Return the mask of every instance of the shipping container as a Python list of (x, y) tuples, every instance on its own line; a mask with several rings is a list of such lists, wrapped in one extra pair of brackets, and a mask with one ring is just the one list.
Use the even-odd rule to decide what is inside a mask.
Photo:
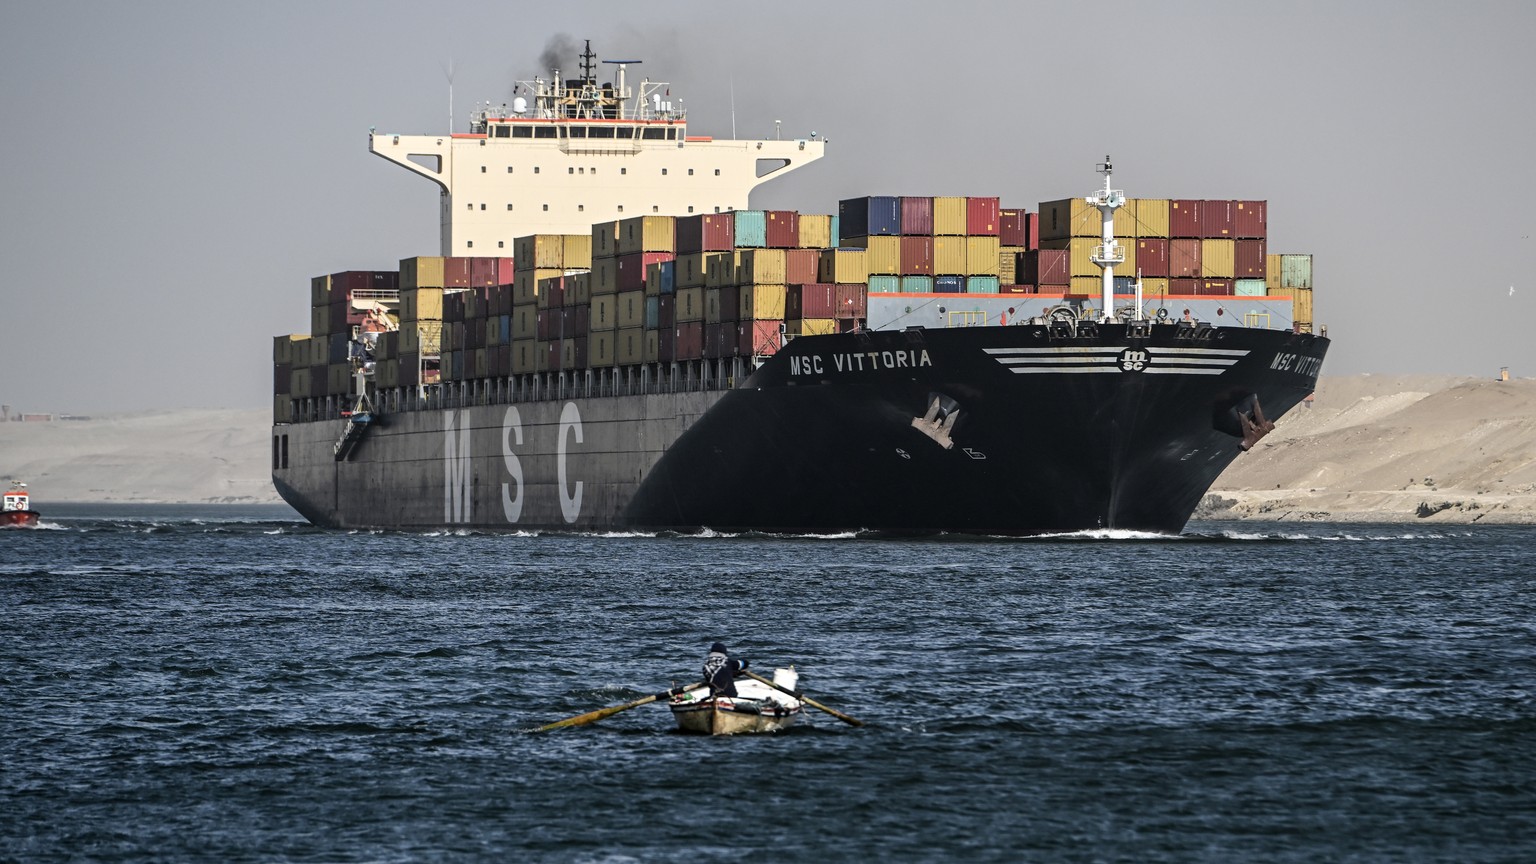
[(1102, 274), (1102, 269), (1091, 261), (1093, 250), (1101, 243), (1101, 239), (1086, 237), (1076, 237), (1067, 239), (1042, 241), (1042, 245), (1047, 248), (1064, 252), (1068, 257), (1067, 262), (1070, 276), (1075, 278), (1090, 277), (1096, 278)]
[[(562, 269), (566, 267), (565, 256), (566, 243), (564, 234), (535, 234), (514, 238), (513, 243), (513, 255), (519, 269), (555, 268)], [(586, 267), (591, 263), (589, 259), (575, 266)], [(588, 234), (586, 240), (590, 251), (591, 238)]]
[(854, 237), (893, 235), (901, 234), (900, 198), (893, 196), (870, 196), (861, 198), (841, 200), (839, 204), (839, 217), (838, 236), (840, 243)]
[(818, 277), (816, 281), (829, 282), (867, 282), (870, 276), (867, 261), (867, 251), (862, 248), (845, 247), (819, 250)]
[(1202, 239), (1232, 239), (1235, 235), (1235, 202), (1224, 200), (1206, 200), (1201, 202)]
[(1239, 296), (1266, 296), (1268, 292), (1265, 280), (1256, 278), (1239, 278), (1234, 281), (1234, 295)]
[(1202, 296), (1229, 296), (1233, 294), (1235, 279), (1203, 278), (1198, 281), (1196, 293)]
[(613, 259), (618, 290), (622, 292), (627, 291), (643, 292), (645, 287), (645, 272), (648, 265), (674, 260), (675, 256), (672, 252), (646, 251), (648, 252), (623, 253)]
[(699, 252), (685, 255), (679, 255), (675, 262), (674, 278), (675, 282), (675, 288), (702, 287), (706, 284), (708, 253)]
[(828, 335), (839, 332), (836, 319), (826, 318), (804, 318), (802, 319), (789, 319), (785, 322), (788, 335), (793, 336)]
[(1176, 279), (1191, 278), (1200, 278), (1202, 274), (1202, 241), (1198, 239), (1182, 238), (1169, 241), (1169, 276)]
[[(711, 253), (706, 256), (706, 277), (703, 287), (719, 287), (732, 284), (737, 284), (737, 277), (736, 270), (741, 251)], [(692, 285), (688, 287), (702, 287)]]
[(1242, 279), (1264, 279), (1266, 272), (1266, 239), (1238, 239), (1234, 241), (1235, 277)]
[(799, 213), (791, 210), (767, 210), (765, 214), (765, 246), (778, 249), (793, 249), (799, 244)]
[(1169, 237), (1175, 239), (1198, 239), (1203, 237), (1203, 229), (1200, 210), (1203, 203), (1197, 200), (1176, 199), (1169, 202)]
[(787, 250), (775, 248), (766, 249), (743, 249), (738, 256), (735, 278), (731, 282), (735, 284), (768, 283), (786, 283), (787, 263)]
[(676, 240), (676, 250), (680, 257), (710, 251), (726, 251), (734, 248), (734, 218), (730, 213), (720, 214), (701, 214), (678, 217), (675, 224)]
[(1231, 279), (1236, 277), (1235, 252), (1235, 241), (1228, 239), (1216, 239), (1209, 238), (1201, 240), (1201, 260), (1200, 277), (1207, 279)]
[[(965, 267), (962, 273), (968, 276), (989, 276), (994, 278), (998, 277), (998, 260), (1000, 252), (999, 238), (996, 234), (988, 235), (973, 234), (966, 236)], [(985, 200), (983, 199), (967, 199), (971, 200)]]
[(562, 235), (564, 246), (562, 266), (567, 270), (576, 269), (590, 269), (592, 258), (593, 239), (590, 233), (584, 234), (572, 234)]
[[(589, 309), (589, 328), (591, 332), (606, 331), (618, 329), (618, 294), (593, 295)], [(692, 289), (701, 291), (703, 289)]]
[(702, 358), (703, 329), (704, 325), (702, 321), (686, 323), (681, 322), (673, 329), (675, 333), (673, 351), (676, 360), (682, 361)]
[(839, 284), (835, 286), (836, 298), (836, 310), (833, 316), (840, 319), (863, 319), (867, 314), (867, 301), (868, 287), (864, 284)]
[(307, 343), (310, 337), (303, 334), (294, 334), (274, 337), (273, 354), (273, 363), (291, 364), (296, 362), (296, 357), (308, 346), (303, 346), (299, 343)]
[(1280, 286), (1287, 289), (1294, 288), (1313, 289), (1313, 265), (1312, 254), (1282, 254), (1280, 264)]
[(718, 320), (722, 322), (734, 322), (741, 319), (741, 294), (742, 290), (740, 286), (724, 286), (717, 289), (707, 289), (718, 292)]
[(1266, 254), (1266, 261), (1265, 276), (1266, 284), (1269, 289), (1276, 289), (1281, 287), (1281, 255), (1277, 254)]
[(1000, 208), (999, 199), (995, 197), (966, 197), (966, 234), (970, 236), (988, 236), (995, 237), (1000, 234)]
[(1170, 225), (1169, 221), (1170, 203), (1169, 199), (1135, 199), (1135, 237), (1141, 238), (1166, 239), (1170, 236), (1169, 231)]
[(1275, 298), (1289, 298), (1292, 302), (1292, 314), (1294, 322), (1306, 326), (1308, 332), (1315, 321), (1313, 303), (1313, 289), (1291, 287), (1269, 292), (1269, 296)]
[(762, 248), (767, 245), (766, 224), (766, 213), (761, 210), (737, 210), (732, 213), (734, 248)]
[(892, 275), (899, 275), (901, 264), (901, 239), (894, 235), (877, 235), (845, 238), (845, 244), (866, 249), (865, 266), (869, 274)]
[(965, 276), (953, 275), (943, 275), (934, 277), (934, 289), (935, 293), (963, 293), (965, 289), (964, 280)]
[(964, 236), (967, 232), (967, 207), (965, 198), (958, 196), (935, 196), (933, 200), (933, 232), (935, 236)]
[(541, 309), (556, 308), (564, 306), (564, 285), (565, 277), (561, 275), (548, 277), (538, 280), (536, 291), (536, 306)]
[(1065, 286), (1069, 284), (1071, 274), (1069, 253), (1068, 249), (1035, 249), (1025, 251), (1022, 261), (1023, 269), (1020, 282), (1044, 287), (1049, 286)]
[[(615, 221), (593, 223), (591, 231), (591, 243), (592, 257), (594, 261), (605, 258), (611, 258), (618, 254), (619, 222)], [(517, 262), (520, 269), (528, 265), (522, 262)]]
[(709, 289), (700, 288), (680, 289), (675, 296), (674, 317), (677, 324), (703, 321), (705, 311), (704, 292)]
[(799, 234), (797, 248), (818, 250), (836, 245), (832, 227), (834, 217), (829, 214), (800, 214), (799, 219)]
[(968, 245), (966, 236), (961, 235), (943, 235), (933, 237), (933, 260), (932, 273), (937, 276), (952, 275), (965, 275), (968, 265), (967, 257)]
[[(1102, 295), (1103, 289), (1102, 273), (1099, 277), (1074, 276), (1068, 288), (1069, 294), (1082, 295), (1098, 298)], [(1098, 304), (1094, 303), (1096, 309)]]
[(273, 395), (286, 395), (291, 393), (292, 363), (283, 363), (274, 363), (273, 370)]
[[(907, 277), (892, 275), (870, 275), (866, 281), (868, 293), (897, 293), (903, 290), (903, 285)], [(931, 289), (931, 277), (911, 277), (918, 279), (927, 279)]]
[(1163, 277), (1158, 277), (1154, 278), (1142, 278), (1142, 292), (1144, 296), (1160, 296), (1170, 294), (1170, 279)]
[(899, 273), (903, 275), (932, 275), (934, 265), (933, 258), (934, 238), (930, 236), (907, 236), (899, 237), (900, 248)]
[(399, 287), (403, 290), (410, 288), (446, 288), (444, 277), (444, 258), (440, 256), (419, 256), (399, 260)]
[(1169, 239), (1148, 237), (1135, 240), (1137, 265), (1144, 277), (1156, 277), (1165, 278), (1170, 275), (1169, 264)]
[[(519, 270), (514, 278), (513, 295), (513, 305), (540, 305), (538, 296), (541, 285), (546, 284), (546, 280), (562, 277), (564, 272), (561, 268), (537, 268), (530, 270)], [(449, 295), (444, 308), (456, 296), (464, 295)]]
[[(740, 286), (740, 321), (774, 319), (781, 320), (785, 318), (787, 285), (752, 284)], [(680, 316), (679, 321), (685, 320)]]
[(819, 281), (820, 249), (791, 249), (785, 251), (785, 271), (783, 280), (763, 279), (741, 280), (744, 281), (783, 281), (787, 283), (813, 283)]
[(311, 278), (311, 306), (326, 306), (330, 304), (331, 278), (329, 274)]
[(837, 286), (830, 283), (814, 283), (787, 286), (785, 313), (785, 318), (831, 318), (838, 317), (839, 307)]
[(988, 294), (995, 294), (1000, 292), (1000, 283), (998, 276), (973, 275), (966, 278), (966, 293), (975, 294), (983, 293)]
[(998, 259), (999, 265), (998, 274), (1000, 283), (1006, 285), (1016, 284), (1018, 280), (1018, 259), (1023, 251), (1022, 247), (1014, 247), (1005, 246), (1000, 247)]
[(1234, 201), (1234, 237), (1242, 239), (1263, 239), (1267, 237), (1267, 201)]
[(677, 261), (659, 261), (647, 265), (646, 272), (645, 293), (649, 296), (657, 296), (675, 293), (676, 283)]
[(1088, 204), (1084, 198), (1079, 197), (1039, 203), (1039, 242), (1066, 240), (1073, 237), (1102, 237), (1102, 215), (1096, 207)]
[(675, 235), (674, 216), (646, 215), (619, 220), (618, 253), (616, 257), (646, 253), (675, 253)]
[(446, 288), (471, 288), (471, 268), (469, 259), (462, 257), (445, 257), (444, 262), (444, 272), (443, 277)]
[(922, 235), (932, 236), (933, 232), (933, 198), (926, 196), (903, 196), (900, 200), (901, 213), (900, 222), (900, 233), (907, 236)]
[(999, 210), (999, 233), (1001, 245), (1023, 247), (1028, 246), (1026, 219), (1025, 210), (1009, 208), (1004, 208)]
[(589, 368), (605, 368), (614, 366), (617, 362), (617, 356), (614, 345), (617, 331), (604, 331), (593, 333), (589, 338)]
[(640, 291), (621, 291), (616, 297), (616, 308), (618, 329), (643, 328), (645, 321), (645, 295)]
[(762, 357), (774, 355), (782, 345), (784, 325), (782, 321), (767, 320), (763, 321), (744, 321), (737, 324), (738, 344), (738, 354), (745, 356), (755, 356)]

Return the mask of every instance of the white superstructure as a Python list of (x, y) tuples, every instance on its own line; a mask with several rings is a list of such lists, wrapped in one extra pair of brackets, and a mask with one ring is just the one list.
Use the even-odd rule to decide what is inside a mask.
[(608, 61), (616, 67), (614, 82), (598, 84), (588, 44), (580, 79), (543, 81), (520, 82), (511, 104), (478, 107), (472, 117), (471, 132), (431, 136), (370, 132), (370, 151), (438, 184), (441, 189), (441, 254), (457, 256), (510, 256), (514, 238), (534, 234), (586, 234), (594, 223), (644, 215), (685, 215), (747, 209), (750, 190), (760, 184), (823, 157), (825, 142), (814, 137), (788, 140), (719, 140), (687, 134), (686, 114), (666, 83), (642, 81), (637, 90), (626, 85), (627, 67), (640, 61)]

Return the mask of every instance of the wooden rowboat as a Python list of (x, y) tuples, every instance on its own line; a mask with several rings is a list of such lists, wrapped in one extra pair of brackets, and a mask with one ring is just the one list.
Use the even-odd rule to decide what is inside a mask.
[[(776, 732), (793, 724), (803, 714), (803, 706), (800, 700), (748, 677), (735, 681), (737, 696), (711, 697), (709, 687), (688, 690), (670, 699), (669, 704), (680, 730), (694, 733), (720, 735), (769, 732)], [(791, 667), (774, 669), (773, 682), (788, 690), (794, 690), (799, 675)]]

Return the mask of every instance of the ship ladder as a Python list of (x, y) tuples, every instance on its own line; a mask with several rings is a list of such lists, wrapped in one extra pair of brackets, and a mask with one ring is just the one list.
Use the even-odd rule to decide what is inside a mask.
[(346, 419), (342, 432), (334, 447), (334, 457), (336, 461), (345, 461), (366, 433), (371, 423), (371, 414), (364, 412), (359, 412)]

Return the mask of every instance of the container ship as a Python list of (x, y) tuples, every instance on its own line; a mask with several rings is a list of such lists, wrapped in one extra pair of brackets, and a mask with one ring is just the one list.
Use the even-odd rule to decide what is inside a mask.
[(589, 42), (576, 77), (520, 82), (510, 104), (476, 106), (467, 134), (410, 135), (370, 132), (370, 151), (440, 187), (440, 255), (403, 258), (395, 270), (334, 272), (311, 280), (311, 332), (275, 338), (272, 478), (280, 495), (314, 525), (352, 529), (535, 531), (719, 531), (1034, 534), (1109, 528), (1178, 534), (1220, 472), (1312, 391), (1330, 340), (1312, 325), (1312, 256), (1270, 253), (1265, 200), (1130, 199), (1113, 186), (1110, 159), (1099, 165), (1104, 184), (1091, 195), (1010, 208), (997, 197), (880, 195), (844, 200), (826, 214), (749, 208), (752, 188), (824, 157), (826, 139), (719, 140), (689, 133), (687, 114), (666, 83), (627, 81), (629, 61), (611, 61), (601, 84)]

